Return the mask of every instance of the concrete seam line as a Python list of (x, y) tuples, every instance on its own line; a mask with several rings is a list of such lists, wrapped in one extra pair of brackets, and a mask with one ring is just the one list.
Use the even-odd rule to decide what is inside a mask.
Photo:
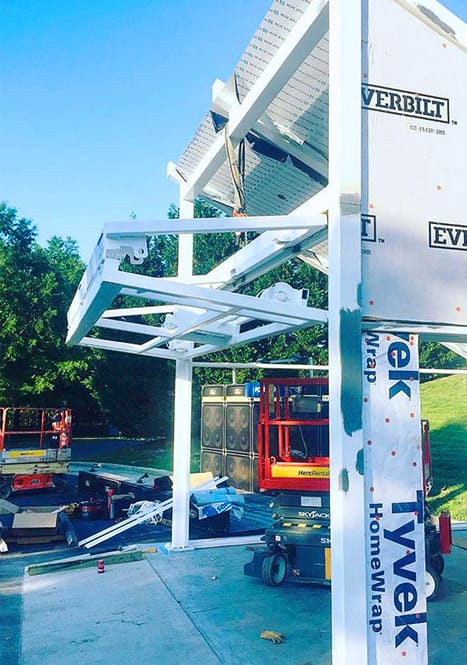
[(208, 637), (195, 620), (194, 618), (184, 606), (181, 600), (178, 600), (175, 595), (170, 588), (161, 575), (149, 559), (147, 559), (154, 571), (161, 581), (162, 583), (174, 600), (184, 613), (188, 620), (190, 621), (219, 662), (221, 665), (223, 661), (210, 641)]

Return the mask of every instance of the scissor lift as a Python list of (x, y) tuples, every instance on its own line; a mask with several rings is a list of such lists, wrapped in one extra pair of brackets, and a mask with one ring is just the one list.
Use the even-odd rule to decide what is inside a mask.
[(65, 484), (64, 475), (68, 470), (71, 457), (71, 434), (72, 418), (71, 409), (0, 407), (0, 498), (8, 498), (12, 492), (25, 491), (55, 487), (60, 488)]
[[(330, 546), (329, 443), (328, 380), (324, 378), (302, 379), (281, 379), (263, 379), (260, 384), (260, 411), (258, 429), (258, 488), (272, 494), (271, 503), (274, 521), (266, 531), (264, 539), (266, 547), (253, 547), (254, 559), (245, 565), (244, 574), (261, 578), (267, 585), (276, 586), (287, 580), (328, 584), (331, 579)], [(443, 555), (451, 552), (450, 515), (445, 511), (440, 515), (438, 529), (432, 522), (427, 503), (425, 506), (426, 599), (436, 598), (444, 567)], [(433, 484), (428, 421), (421, 422), (425, 497), (429, 494)]]
[(324, 378), (294, 379), (263, 379), (260, 385), (260, 412), (258, 428), (258, 454), (259, 458), (258, 479), (259, 489), (274, 494), (271, 503), (274, 521), (265, 534), (266, 548), (255, 548), (253, 561), (245, 565), (244, 574), (262, 578), (269, 585), (279, 585), (289, 577), (297, 581), (329, 583), (331, 578), (330, 553), (329, 462), (328, 380)]
[(282, 379), (263, 379), (260, 384), (260, 412), (258, 430), (259, 488), (263, 490), (316, 490), (329, 492), (329, 447), (328, 380), (324, 378), (296, 379), (280, 378)]

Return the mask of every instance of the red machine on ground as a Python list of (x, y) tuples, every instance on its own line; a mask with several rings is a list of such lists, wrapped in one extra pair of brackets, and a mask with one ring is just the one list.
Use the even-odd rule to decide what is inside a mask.
[[(328, 380), (324, 378), (296, 379), (265, 379), (260, 382), (260, 410), (258, 428), (258, 489), (276, 494), (272, 501), (274, 523), (266, 530), (265, 539), (266, 548), (255, 549), (253, 561), (245, 565), (244, 574), (262, 578), (269, 585), (279, 585), (288, 577), (297, 581), (329, 582), (331, 578), (330, 554), (329, 437), (329, 407)], [(444, 564), (443, 554), (450, 553), (451, 538), (449, 513), (443, 513), (440, 517), (438, 530), (432, 523), (426, 506), (425, 525), (426, 585), (427, 599), (436, 597)], [(429, 494), (433, 485), (428, 421), (422, 421), (422, 448), (425, 495)]]
[(258, 430), (258, 454), (259, 458), (258, 479), (259, 488), (265, 490), (306, 490), (329, 491), (329, 445), (328, 380), (323, 378), (308, 379), (265, 379), (260, 382), (260, 410)]
[(63, 486), (71, 457), (71, 432), (72, 418), (70, 409), (0, 407), (0, 498), (7, 498), (13, 492)]

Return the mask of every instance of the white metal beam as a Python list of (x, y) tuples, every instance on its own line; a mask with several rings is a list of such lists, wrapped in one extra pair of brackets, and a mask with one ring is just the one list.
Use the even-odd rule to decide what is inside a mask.
[[(289, 34), (248, 93), (239, 107), (232, 112), (229, 121), (229, 133), (234, 145), (238, 143), (252, 127), (303, 61), (328, 30), (328, 0), (314, 0), (291, 30)], [(186, 183), (181, 183), (181, 195), (186, 199), (193, 200), (220, 168), (225, 160), (225, 148), (223, 136), (219, 136)]]
[(124, 316), (126, 317), (150, 315), (155, 315), (172, 313), (175, 307), (171, 305), (165, 305), (161, 306), (130, 307), (127, 308), (107, 309), (102, 316), (106, 318), (120, 317)]
[(313, 370), (328, 371), (328, 365), (318, 365), (294, 363), (276, 363), (254, 362), (237, 363), (233, 362), (221, 362), (193, 361), (193, 367), (201, 367), (219, 369), (269, 369), (292, 370), (296, 371), (303, 370)]
[[(190, 485), (191, 449), (192, 393), (192, 359), (178, 359), (175, 364), (174, 409), (173, 489), (173, 507), (171, 548), (180, 550), (189, 547), (189, 507)], [(179, 238), (178, 249), (178, 277), (190, 281), (193, 273), (193, 234), (185, 234)], [(180, 215), (182, 225), (188, 223), (182, 218), (194, 218), (194, 205), (184, 197), (180, 195)], [(212, 313), (208, 313), (203, 316), (209, 320), (213, 317)], [(143, 352), (153, 351), (152, 347), (147, 345)], [(189, 341), (181, 345), (192, 346)]]
[(173, 457), (174, 461), (173, 490), (173, 502), (172, 533), (171, 548), (177, 550), (187, 549), (189, 545), (189, 511), (191, 447), (192, 377), (192, 363), (191, 359), (176, 361), (174, 424), (174, 446)]
[(111, 222), (104, 225), (103, 232), (103, 238), (121, 241), (124, 239), (135, 238), (143, 236), (174, 235), (206, 234), (220, 232), (253, 232), (295, 230), (305, 230), (312, 233), (320, 231), (323, 226), (323, 219), (310, 219), (310, 215), (293, 215), (235, 217), (193, 218), (189, 219), (144, 221), (134, 222), (130, 225), (126, 222)]
[[(295, 328), (307, 327), (313, 324), (324, 324), (327, 320), (327, 312), (319, 309), (287, 303), (285, 315), (276, 301), (198, 287), (191, 285), (117, 271), (119, 274), (112, 273), (113, 284), (120, 281), (126, 285), (120, 292), (150, 299), (161, 299), (168, 298), (193, 306), (199, 299), (204, 307), (210, 311), (200, 310), (173, 331), (167, 328), (105, 318), (98, 319), (96, 325), (102, 329), (111, 329), (153, 336), (152, 340), (139, 345), (131, 345), (127, 347), (133, 353), (137, 347), (142, 355), (149, 351), (153, 356), (155, 347), (170, 340), (183, 338), (194, 341), (207, 342), (202, 346), (191, 350), (187, 348), (183, 353), (184, 357), (194, 357), (236, 344), (245, 343), (288, 331)], [(251, 330), (242, 333), (238, 331), (239, 323), (253, 319), (267, 321), (269, 325), (258, 326)], [(218, 327), (212, 324), (218, 320)]]
[[(85, 336), (81, 340), (79, 345), (92, 348), (98, 348), (104, 350), (122, 352), (136, 355), (140, 355), (140, 345), (131, 343)], [(149, 357), (158, 358), (163, 358), (169, 360), (175, 360), (179, 359), (179, 354), (173, 351), (166, 349), (157, 349), (147, 351), (144, 355)]]
[(112, 274), (112, 282), (119, 284), (122, 288), (121, 292), (143, 298), (164, 301), (169, 300), (188, 307), (197, 307), (222, 312), (226, 314), (236, 313), (241, 316), (287, 324), (294, 323), (299, 325), (306, 322), (313, 323), (323, 323), (327, 321), (327, 312), (316, 308), (296, 305), (287, 303), (286, 312), (278, 312), (278, 305), (275, 301), (182, 283), (174, 281), (117, 271), (119, 274)]
[[(268, 142), (298, 159), (303, 163), (310, 167), (323, 177), (327, 179), (328, 165), (328, 159), (311, 146), (307, 144), (305, 149), (298, 143), (285, 136), (265, 114), (253, 125), (252, 130), (258, 136), (267, 140)], [(217, 78), (213, 85), (213, 101), (211, 109), (217, 113), (229, 118), (231, 113), (240, 105), (234, 96), (233, 91), (223, 82)]]
[[(104, 313), (117, 294), (137, 296), (141, 298), (170, 303), (211, 310), (229, 315), (235, 313), (243, 317), (260, 319), (285, 324), (295, 323), (299, 325), (306, 321), (323, 322), (327, 319), (327, 313), (310, 308), (288, 305), (286, 315), (277, 312), (277, 306), (264, 300), (187, 284), (183, 282), (161, 278), (154, 278), (118, 270), (119, 259), (106, 257), (105, 245), (106, 237), (105, 233), (96, 250), (99, 250), (99, 259), (95, 265), (89, 267), (76, 294), (69, 312), (69, 329), (68, 342), (77, 344), (100, 318), (109, 319)], [(140, 235), (123, 239), (125, 251), (140, 247)], [(114, 237), (111, 241), (119, 245)], [(109, 327), (102, 320), (101, 325)], [(146, 234), (146, 230), (136, 232)], [(140, 311), (132, 308), (131, 312)], [(194, 318), (193, 325), (197, 324)]]
[[(106, 310), (118, 293), (138, 296), (155, 300), (151, 292), (139, 293), (123, 288), (119, 290), (112, 281), (119, 273), (118, 266), (122, 257), (129, 254), (133, 261), (139, 262), (146, 250), (144, 244), (146, 236), (169, 233), (182, 234), (186, 239), (193, 231), (206, 233), (239, 229), (239, 219), (216, 219), (165, 220), (157, 222), (121, 223), (107, 223), (69, 310), (69, 343), (79, 343), (80, 338), (87, 334), (99, 317), (106, 318), (125, 315), (124, 308)], [(324, 213), (327, 207), (328, 191), (324, 189), (312, 199), (289, 216), (246, 218), (242, 221), (242, 229), (262, 231), (273, 228), (263, 233), (251, 243), (206, 276), (201, 278), (190, 278), (191, 268), (184, 277), (189, 281), (198, 282), (204, 279), (209, 284), (230, 288), (244, 284), (294, 255), (303, 247), (313, 243), (313, 238), (321, 239), (326, 234)], [(175, 304), (193, 304), (185, 299), (174, 298), (171, 304), (142, 312), (141, 308), (128, 308), (127, 316), (131, 316), (143, 313), (159, 313), (172, 310)], [(185, 263), (190, 260), (181, 258)], [(157, 278), (164, 281), (168, 278)]]
[(326, 187), (286, 218), (292, 223), (295, 216), (308, 220), (308, 228), (302, 231), (290, 229), (281, 231), (266, 231), (240, 250), (233, 256), (224, 261), (206, 275), (206, 279), (223, 288), (232, 289), (249, 282), (299, 253), (301, 250), (320, 243), (327, 238), (327, 212), (329, 204), (330, 188)]
[[(179, 236), (178, 249), (178, 276), (183, 279), (191, 279), (193, 272), (193, 234), (183, 234), (183, 236)], [(179, 208), (179, 216), (182, 224), (186, 224), (186, 219), (192, 219), (194, 216), (194, 207), (193, 202), (185, 200), (181, 197)]]
[(120, 291), (120, 287), (112, 282), (111, 276), (118, 272), (119, 260), (108, 259), (106, 263), (101, 264), (88, 283), (85, 274), (74, 297), (68, 313), (68, 329), (67, 344), (78, 344), (83, 336), (87, 334), (97, 320), (113, 301)]
[(319, 244), (327, 235), (327, 228), (317, 233), (305, 232), (301, 233), (292, 231), (288, 233), (265, 232), (237, 252), (234, 257), (230, 257), (220, 264), (204, 277), (206, 282), (224, 289), (235, 289), (247, 284), (298, 254), (303, 249), (315, 243)]
[[(168, 328), (117, 320), (110, 321), (109, 319), (101, 318), (95, 323), (96, 327), (113, 330), (117, 330), (146, 336), (151, 335), (153, 339), (141, 345), (140, 350), (144, 352), (159, 345), (167, 342), (173, 339), (182, 337), (188, 341), (201, 342), (205, 342), (212, 337), (212, 344), (220, 341), (223, 343), (232, 338), (233, 330), (222, 332), (212, 326), (205, 326), (198, 320), (196, 325), (187, 326), (183, 329), (178, 329), (172, 330)], [(212, 320), (220, 315), (210, 314), (208, 320)]]
[[(225, 362), (193, 361), (193, 367), (200, 367), (218, 369), (272, 369), (296, 371), (303, 370), (313, 370), (327, 372), (330, 366), (326, 365), (302, 364), (298, 363), (275, 363), (253, 362)], [(467, 374), (467, 369), (449, 369), (427, 368), (419, 368), (420, 374), (458, 375), (463, 375)], [(445, 345), (449, 348), (456, 345)]]
[(310, 323), (294, 324), (282, 324), (272, 323), (268, 325), (259, 326), (253, 329), (240, 333), (236, 334), (232, 340), (223, 344), (207, 344), (193, 349), (186, 352), (186, 355), (193, 358), (201, 356), (240, 344), (245, 344), (282, 334), (305, 327), (309, 327)]
[(317, 251), (316, 252), (311, 248), (307, 248), (302, 252), (297, 255), (297, 259), (298, 258), (308, 265), (317, 270), (327, 275), (329, 272), (329, 265), (327, 251), (325, 254)]
[(467, 343), (445, 343), (444, 345), (450, 350), (464, 358), (467, 359)]
[(428, 341), (444, 343), (444, 342), (459, 343), (467, 343), (467, 326), (441, 324), (400, 321), (382, 321), (370, 319), (363, 319), (363, 330), (376, 330), (383, 332), (407, 333), (420, 335), (423, 341)]

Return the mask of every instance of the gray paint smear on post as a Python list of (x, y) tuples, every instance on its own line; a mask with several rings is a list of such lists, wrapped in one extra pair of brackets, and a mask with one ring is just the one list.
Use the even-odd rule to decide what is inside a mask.
[(339, 490), (343, 491), (344, 493), (348, 492), (350, 483), (349, 480), (349, 473), (347, 469), (343, 468), (340, 473), (339, 476), (338, 484)]
[(356, 458), (356, 464), (355, 466), (356, 470), (359, 474), (363, 476), (364, 474), (364, 452), (362, 448), (358, 450)]
[(341, 409), (343, 420), (344, 430), (349, 437), (355, 432), (362, 429), (362, 388), (361, 365), (361, 315), (360, 310), (351, 310), (341, 309), (340, 314), (340, 327), (342, 374)]

